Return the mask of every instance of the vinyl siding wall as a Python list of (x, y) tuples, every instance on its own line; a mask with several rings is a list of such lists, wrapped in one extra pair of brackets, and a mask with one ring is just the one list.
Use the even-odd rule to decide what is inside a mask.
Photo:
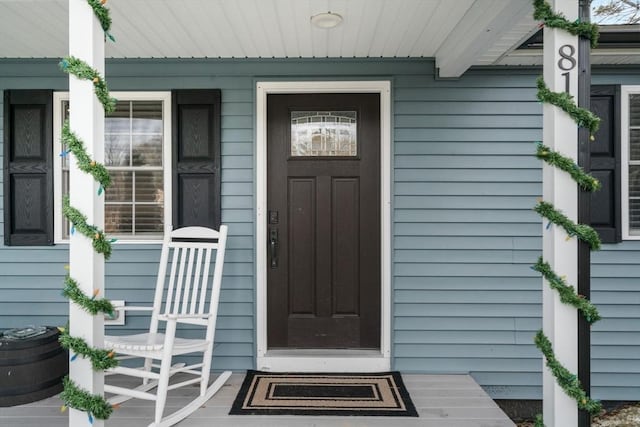
[[(640, 241), (625, 241), (618, 244), (604, 245), (601, 251), (592, 253), (592, 292), (591, 299), (598, 307), (604, 319), (592, 326), (592, 385), (595, 389), (595, 396), (604, 399), (619, 399), (640, 400)], [(640, 68), (624, 67), (620, 69), (602, 69), (595, 72), (592, 80), (593, 84), (640, 85)]]
[[(533, 157), (534, 141), (541, 140), (541, 107), (535, 98), (535, 70), (472, 70), (458, 80), (435, 80), (433, 62), (428, 60), (243, 60), (167, 60), (109, 61), (106, 74), (112, 90), (169, 90), (175, 88), (222, 88), (222, 221), (230, 225), (229, 249), (226, 263), (214, 366), (239, 370), (255, 367), (255, 279), (254, 86), (258, 80), (345, 79), (391, 79), (393, 88), (393, 253), (393, 368), (406, 372), (470, 372), (494, 398), (541, 398), (541, 357), (532, 343), (534, 332), (541, 327), (541, 279), (529, 268), (541, 251), (541, 221), (531, 209), (541, 192), (541, 164)], [(606, 318), (593, 327), (593, 389), (595, 398), (623, 400), (640, 399), (640, 242), (608, 245), (593, 257), (593, 298)], [(66, 321), (67, 302), (59, 295), (68, 255), (66, 244), (53, 247), (21, 248), (0, 246), (0, 329), (29, 324), (62, 324)], [(120, 245), (107, 265), (106, 296), (140, 305), (151, 300), (160, 245)], [(54, 61), (0, 61), (0, 89), (39, 88), (66, 90), (67, 77), (58, 71)], [(637, 69), (618, 74), (608, 70), (594, 76), (594, 82), (640, 84)], [(130, 332), (145, 328), (146, 317), (130, 315), (125, 328)]]

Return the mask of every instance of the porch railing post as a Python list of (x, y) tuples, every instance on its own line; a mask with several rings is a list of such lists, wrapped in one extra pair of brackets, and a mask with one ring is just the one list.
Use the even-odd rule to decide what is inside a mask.
[[(104, 109), (94, 94), (93, 83), (89, 80), (81, 80), (70, 74), (69, 78), (70, 122), (72, 131), (85, 143), (87, 153), (97, 162), (102, 163), (104, 155), (103, 143), (104, 137)], [(86, 0), (69, 0), (69, 54), (82, 60), (104, 76), (104, 33), (90, 6)], [(95, 290), (100, 290), (100, 295), (104, 295), (104, 258), (102, 254), (94, 252), (91, 240), (79, 233), (70, 233), (69, 255), (70, 259), (70, 272), (86, 295), (93, 295)], [(87, 222), (102, 228), (104, 223), (104, 209), (103, 196), (98, 196), (98, 183), (77, 168), (75, 158), (71, 155), (69, 159), (70, 173), (70, 203), (87, 216)], [(102, 348), (104, 339), (104, 322), (102, 316), (92, 316), (74, 303), (70, 303), (69, 327), (72, 335), (84, 338), (91, 347)], [(70, 364), (70, 378), (84, 389), (94, 394), (102, 395), (104, 388), (104, 371), (94, 371), (89, 359), (79, 357)], [(69, 416), (69, 425), (73, 427), (88, 426), (87, 413), (70, 409)], [(103, 427), (104, 421), (94, 418), (93, 427)]]
[[(578, 39), (561, 29), (544, 27), (544, 79), (550, 90), (557, 92), (567, 91), (576, 98), (578, 90)], [(543, 327), (545, 335), (551, 340), (557, 360), (572, 372), (577, 372), (577, 317), (575, 308), (562, 303), (557, 292), (546, 285), (543, 288)], [(544, 258), (559, 275), (565, 276), (568, 283), (577, 283), (578, 273), (577, 269), (578, 255), (577, 238), (567, 240), (565, 231), (560, 227), (553, 226), (547, 229), (546, 222), (543, 226), (543, 248)], [(571, 117), (560, 109), (549, 104), (545, 103), (543, 107), (543, 138), (545, 145), (577, 161), (578, 133), (577, 126)], [(577, 403), (561, 389), (548, 369), (544, 366), (543, 373), (544, 422), (547, 427), (566, 427), (577, 426), (578, 418)], [(569, 175), (559, 169), (544, 163), (543, 170), (543, 199), (551, 203), (573, 221), (577, 222), (578, 206), (578, 192), (576, 184)], [(563, 14), (568, 20), (573, 21), (578, 18), (578, 0), (556, 0), (550, 2), (555, 12)]]

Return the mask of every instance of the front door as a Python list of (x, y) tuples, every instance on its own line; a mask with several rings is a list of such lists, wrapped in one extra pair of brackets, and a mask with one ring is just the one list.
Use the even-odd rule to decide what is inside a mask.
[(269, 94), (267, 98), (267, 204), (268, 208), (267, 223), (268, 264), (267, 287), (267, 343), (269, 349), (313, 348), (318, 349), (380, 349), (381, 270), (380, 265), (380, 94), (318, 94)]

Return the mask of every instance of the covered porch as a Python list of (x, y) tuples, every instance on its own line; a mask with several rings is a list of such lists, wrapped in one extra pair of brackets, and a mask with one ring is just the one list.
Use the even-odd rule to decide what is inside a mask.
[[(404, 381), (419, 414), (419, 418), (401, 417), (278, 416), (230, 416), (228, 413), (243, 380), (243, 374), (234, 374), (221, 390), (201, 408), (177, 425), (184, 427), (262, 427), (266, 426), (295, 427), (313, 426), (318, 427), (379, 427), (396, 426), (409, 427), (413, 426), (430, 427), (504, 427), (515, 426), (470, 375), (403, 375)], [(34, 403), (0, 409), (0, 425), (16, 427), (67, 427), (69, 415), (60, 412), (61, 400), (56, 396)], [(138, 427), (146, 424), (153, 419), (154, 402), (137, 400), (126, 401), (104, 424), (108, 427)], [(198, 387), (194, 386), (169, 393), (166, 411), (173, 412), (197, 396)], [(119, 385), (126, 385), (126, 380)]]
[[(481, 268), (460, 274), (441, 268), (443, 263), (425, 242), (433, 236), (465, 252), (474, 247), (464, 232), (483, 249), (491, 241), (494, 249), (539, 251), (539, 220), (526, 220), (526, 230), (498, 230), (498, 225), (484, 227), (496, 236), (476, 232), (478, 227), (453, 225), (449, 235), (440, 231), (436, 219), (402, 217), (411, 209), (465, 208), (470, 213), (481, 206), (495, 208), (493, 201), (508, 195), (513, 210), (530, 211), (531, 192), (539, 193), (538, 166), (519, 142), (530, 143), (538, 133), (539, 124), (530, 125), (540, 113), (531, 83), (505, 81), (504, 75), (515, 80), (533, 71), (492, 68), (537, 30), (529, 0), (509, 1), (419, 2), (375, 1), (332, 2), (260, 1), (185, 2), (183, 8), (176, 8), (176, 2), (113, 1), (115, 44), (107, 42), (106, 55), (112, 65), (106, 74), (116, 89), (139, 90), (215, 87), (223, 90), (222, 147), (223, 158), (222, 219), (234, 223), (231, 234), (238, 254), (220, 306), (228, 333), (215, 338), (227, 341), (214, 356), (214, 369), (233, 369), (236, 373), (222, 391), (179, 425), (384, 426), (390, 425), (451, 426), (505, 426), (513, 424), (470, 375), (404, 375), (420, 418), (314, 417), (242, 417), (226, 415), (242, 380), (242, 371), (256, 366), (269, 347), (266, 341), (266, 211), (259, 117), (256, 83), (264, 79), (278, 81), (384, 79), (392, 83), (392, 108), (381, 109), (384, 117), (407, 114), (406, 131), (382, 126), (389, 138), (381, 168), (381, 268), (377, 269), (381, 283), (380, 354), (391, 368), (407, 372), (476, 372), (501, 363), (493, 348), (483, 347), (481, 355), (466, 346), (491, 344), (475, 331), (482, 326), (496, 343), (519, 345), (526, 340), (515, 330), (535, 326), (519, 326), (518, 298), (505, 304), (495, 292), (478, 301), (474, 294), (455, 295), (455, 284), (466, 290), (471, 276), (515, 277), (511, 270), (497, 274)], [(65, 0), (22, 3), (8, 1), (4, 21), (8, 34), (16, 35), (24, 24), (29, 28), (53, 15), (61, 18), (0, 44), (0, 57), (17, 62), (31, 73), (50, 59), (67, 54)], [(488, 151), (467, 142), (479, 140), (506, 150), (482, 167), (531, 169), (536, 174), (524, 193), (518, 188), (471, 195), (455, 183), (446, 189), (435, 184), (423, 195), (424, 182), (463, 179), (457, 170), (477, 169), (477, 156)], [(56, 397), (32, 404), (0, 410), (0, 424), (20, 426), (67, 426), (68, 416), (60, 413), (61, 401)], [(464, 115), (481, 113), (489, 98), (503, 115), (510, 115), (505, 103), (515, 101), (527, 108), (526, 125), (501, 120), (497, 126), (523, 127), (500, 135), (482, 119), (475, 126)], [(144, 426), (153, 416), (153, 406), (146, 402), (131, 402), (104, 423), (113, 426)], [(489, 303), (478, 316), (496, 315), (493, 307), (506, 308), (509, 320), (476, 326), (474, 310), (452, 310), (444, 303), (476, 303)], [(331, 33), (309, 25), (309, 19), (337, 4), (345, 21)], [(500, 369), (522, 369), (524, 357), (528, 376), (538, 374), (539, 354), (510, 357), (513, 365), (505, 364)], [(446, 105), (463, 112), (457, 124), (443, 124), (439, 116), (425, 124), (420, 114), (440, 115)], [(13, 71), (10, 89), (37, 87), (41, 75), (30, 81)], [(197, 393), (197, 388), (171, 395), (167, 406), (181, 407)], [(341, 75), (337, 68), (351, 68), (358, 59), (377, 64)], [(423, 280), (422, 276), (453, 276), (456, 283)], [(455, 171), (447, 178), (427, 174), (439, 167)], [(119, 290), (127, 302), (139, 296), (123, 285)], [(440, 352), (432, 347), (449, 339), (459, 340)], [(517, 275), (530, 280), (528, 267), (517, 265)], [(529, 315), (536, 323), (540, 308), (531, 304)], [(501, 174), (492, 180), (513, 184), (512, 177)], [(437, 360), (428, 365), (414, 355), (418, 353)], [(241, 73), (237, 70), (254, 64), (264, 68)], [(297, 72), (286, 62), (299, 57), (300, 65)], [(421, 246), (412, 246), (408, 238), (424, 238)], [(52, 79), (49, 86), (64, 90), (64, 84)], [(467, 127), (490, 127), (472, 135)], [(446, 318), (453, 315), (464, 319), (459, 325)], [(321, 70), (315, 65), (318, 57), (327, 60)], [(461, 150), (453, 150), (448, 142), (460, 142)], [(537, 380), (521, 383), (539, 389)], [(415, 262), (413, 250), (423, 251)], [(157, 73), (150, 80), (143, 77), (146, 73)], [(430, 266), (423, 255), (434, 256)], [(465, 329), (456, 336), (450, 328)], [(537, 278), (526, 283), (539, 286)], [(459, 223), (471, 222), (466, 215)], [(165, 66), (174, 63), (174, 72)], [(98, 320), (93, 327), (103, 329)]]

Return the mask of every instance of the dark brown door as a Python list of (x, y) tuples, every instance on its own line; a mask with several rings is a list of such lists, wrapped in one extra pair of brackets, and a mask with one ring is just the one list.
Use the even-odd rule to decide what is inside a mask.
[(288, 94), (284, 95), (268, 95), (267, 105), (268, 163), (268, 319), (268, 348), (380, 348), (380, 107), (378, 94)]

